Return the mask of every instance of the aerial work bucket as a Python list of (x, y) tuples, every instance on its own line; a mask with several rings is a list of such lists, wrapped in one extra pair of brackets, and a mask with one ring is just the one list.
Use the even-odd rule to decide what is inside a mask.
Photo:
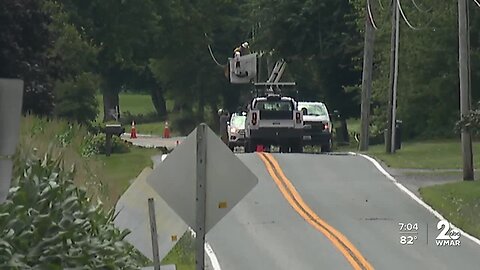
[(229, 66), (230, 82), (234, 84), (249, 84), (255, 80), (257, 72), (257, 53), (249, 54), (232, 58), (229, 58)]

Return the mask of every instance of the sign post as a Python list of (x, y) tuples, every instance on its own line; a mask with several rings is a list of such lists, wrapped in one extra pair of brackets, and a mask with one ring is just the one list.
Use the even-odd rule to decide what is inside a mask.
[(205, 256), (204, 251), (205, 239), (206, 199), (206, 169), (207, 157), (206, 152), (207, 148), (206, 133), (206, 126), (201, 124), (197, 130), (196, 138), (197, 140), (196, 149), (197, 147), (196, 182), (196, 225), (195, 229), (196, 233), (195, 247), (196, 253), (196, 270), (203, 270), (205, 266)]
[(154, 270), (160, 270), (160, 260), (159, 256), (158, 239), (156, 221), (155, 212), (154, 199), (149, 197), (148, 201), (149, 215), (151, 232), (152, 244), (152, 249), (154, 261)]

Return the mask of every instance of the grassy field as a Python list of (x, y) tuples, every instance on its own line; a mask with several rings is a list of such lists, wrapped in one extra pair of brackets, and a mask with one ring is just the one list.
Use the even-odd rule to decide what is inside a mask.
[(102, 155), (95, 156), (95, 159), (101, 162), (103, 166), (103, 182), (106, 186), (107, 194), (108, 197), (105, 203), (107, 207), (113, 206), (123, 192), (127, 189), (130, 184), (130, 180), (136, 178), (141, 171), (146, 167), (153, 167), (151, 156), (158, 154), (160, 154), (159, 150), (135, 147), (131, 147), (131, 151), (129, 153), (117, 154), (113, 154), (109, 157)]
[(474, 181), (470, 182), (462, 181), (462, 182), (426, 187), (420, 189), (420, 193), (422, 196), (424, 201), (438, 211), (447, 219), (458, 227), (472, 235), (480, 237), (480, 181)]
[[(384, 145), (379, 145), (371, 146), (367, 154), (371, 155), (385, 162), (388, 166), (396, 168), (434, 169), (458, 169), (462, 168), (461, 144), (459, 140), (444, 140), (440, 141), (431, 141), (411, 142), (403, 143), (402, 148), (394, 154), (386, 154)], [(480, 143), (473, 143), (473, 153), (480, 153)], [(474, 164), (475, 168), (480, 168), (480, 159), (474, 159)]]
[(136, 125), (137, 133), (142, 134), (155, 135), (159, 135), (159, 136), (163, 135), (164, 126), (164, 122), (156, 122), (152, 123), (138, 124)]
[(174, 247), (164, 259), (161, 263), (165, 265), (171, 264), (175, 264), (177, 270), (193, 270), (195, 267), (194, 244), (195, 242), (193, 237), (187, 231), (180, 239)]
[[(129, 111), (132, 115), (141, 114), (147, 114), (155, 111), (152, 101), (150, 96), (145, 94), (140, 94), (122, 93), (119, 95), (120, 103), (120, 108), (121, 112)], [(100, 122), (103, 118), (103, 99), (102, 95), (98, 95), (96, 96), (99, 106), (99, 114), (97, 118)]]
[[(146, 94), (121, 93), (119, 96), (120, 102), (120, 109), (122, 113), (127, 111), (134, 115), (142, 114), (145, 115), (156, 111), (155, 110), (150, 95)], [(157, 121), (159, 122), (145, 123), (136, 123), (137, 133), (141, 134), (156, 135), (163, 135), (164, 121)], [(99, 114), (97, 118), (97, 122), (102, 122), (103, 118), (103, 110), (101, 105), (103, 104), (103, 99), (101, 95), (97, 95), (97, 100), (99, 103)], [(173, 102), (167, 101), (167, 110), (170, 111), (173, 107)], [(126, 127), (127, 133), (131, 127)]]

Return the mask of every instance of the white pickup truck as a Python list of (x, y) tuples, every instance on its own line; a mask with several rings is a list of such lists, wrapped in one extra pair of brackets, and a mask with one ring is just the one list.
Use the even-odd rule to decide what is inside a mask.
[(305, 130), (304, 141), (304, 145), (320, 146), (322, 152), (330, 152), (332, 149), (332, 123), (327, 108), (324, 103), (320, 102), (299, 102), (298, 106), (300, 110), (304, 111), (304, 120), (305, 126), (308, 126), (309, 128)]
[(289, 97), (281, 96), (277, 94), (270, 94), (266, 96), (254, 98), (251, 102), (248, 107), (247, 117), (245, 125), (245, 152), (254, 152), (259, 144), (267, 148), (273, 145), (279, 146), (282, 153), (299, 153), (303, 152), (303, 146), (304, 126), (302, 113), (298, 108), (298, 104), (293, 98)]

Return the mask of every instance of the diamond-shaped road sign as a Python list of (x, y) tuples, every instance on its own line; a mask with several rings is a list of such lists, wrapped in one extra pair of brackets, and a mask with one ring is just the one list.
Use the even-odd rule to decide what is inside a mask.
[(196, 222), (198, 206), (196, 202), (198, 193), (197, 165), (204, 161), (197, 160), (199, 145), (198, 130), (202, 128), (203, 139), (206, 144), (204, 148), (206, 152), (204, 162), (206, 183), (205, 198), (205, 234), (223, 217), (258, 183), (258, 179), (242, 161), (238, 159), (208, 126), (202, 124), (193, 131), (149, 176), (147, 182), (165, 201), (190, 227), (197, 228), (198, 223)]
[(159, 248), (159, 258), (163, 259), (178, 241), (188, 228), (185, 223), (146, 182), (147, 176), (151, 174), (152, 169), (145, 168), (124, 194), (120, 198), (115, 207), (117, 216), (114, 221), (115, 225), (121, 229), (128, 229), (132, 232), (124, 238), (149, 259), (153, 260), (152, 244), (151, 240), (149, 216), (148, 203), (148, 198), (153, 198), (155, 205), (155, 212), (157, 228), (157, 240)]

